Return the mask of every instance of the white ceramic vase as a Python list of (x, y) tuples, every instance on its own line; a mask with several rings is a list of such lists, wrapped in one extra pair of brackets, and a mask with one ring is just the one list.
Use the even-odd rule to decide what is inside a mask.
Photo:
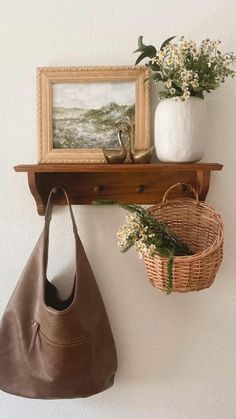
[(200, 161), (203, 158), (206, 141), (206, 105), (205, 100), (194, 97), (190, 97), (185, 102), (177, 101), (175, 98), (171, 98), (163, 100), (157, 106), (155, 114), (155, 143), (156, 153), (159, 160), (165, 162), (174, 162), (179, 163)]

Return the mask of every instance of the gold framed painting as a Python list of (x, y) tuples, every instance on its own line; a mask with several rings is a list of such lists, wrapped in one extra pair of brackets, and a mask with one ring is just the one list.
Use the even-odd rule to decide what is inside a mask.
[(105, 163), (103, 149), (114, 149), (118, 148), (117, 131), (122, 128), (126, 136), (126, 142), (130, 141), (128, 137), (132, 136), (133, 147), (138, 150), (148, 148), (150, 144), (150, 92), (149, 71), (146, 66), (117, 66), (113, 67), (43, 67), (37, 69), (38, 97), (38, 129), (39, 163)]

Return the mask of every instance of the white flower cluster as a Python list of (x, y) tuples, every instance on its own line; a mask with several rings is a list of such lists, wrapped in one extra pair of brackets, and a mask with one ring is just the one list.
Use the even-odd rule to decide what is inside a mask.
[(233, 53), (223, 54), (219, 51), (220, 40), (212, 41), (208, 39), (203, 40), (198, 47), (192, 40), (187, 41), (182, 37), (175, 43), (170, 42), (157, 52), (156, 56), (152, 60), (152, 65), (159, 69), (159, 71), (165, 87), (161, 93), (161, 97), (177, 97), (177, 99), (183, 101), (187, 100), (189, 96), (194, 96), (203, 97), (202, 91), (208, 91), (216, 89), (220, 84), (224, 82), (226, 77), (230, 76), (234, 77), (234, 71), (230, 68), (235, 62), (236, 58)]
[(134, 245), (137, 251), (138, 255), (140, 259), (145, 255), (155, 256), (153, 254), (157, 253), (155, 245), (147, 243), (154, 235), (148, 233), (148, 227), (141, 224), (138, 216), (134, 213), (127, 215), (126, 216), (126, 220), (127, 224), (126, 224), (119, 229), (117, 233), (118, 242), (118, 246), (122, 249), (128, 248)]

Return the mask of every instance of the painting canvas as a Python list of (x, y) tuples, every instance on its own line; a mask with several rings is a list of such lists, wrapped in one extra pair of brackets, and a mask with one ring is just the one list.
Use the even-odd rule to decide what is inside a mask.
[(132, 146), (137, 150), (147, 149), (150, 145), (150, 73), (147, 66), (132, 66), (79, 67), (43, 67), (37, 69), (38, 107), (38, 117), (39, 163), (106, 163), (103, 149), (119, 149), (118, 133), (120, 131), (126, 147), (132, 142)]
[(125, 129), (129, 122), (134, 124), (135, 118), (135, 82), (119, 82), (115, 83), (107, 82), (101, 83), (60, 83), (53, 85), (53, 148), (58, 149), (87, 149), (92, 148), (96, 149), (117, 147), (117, 130), (123, 127)]

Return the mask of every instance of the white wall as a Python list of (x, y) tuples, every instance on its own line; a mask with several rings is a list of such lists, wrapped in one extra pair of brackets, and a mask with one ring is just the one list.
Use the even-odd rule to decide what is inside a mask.
[[(149, 286), (143, 265), (132, 251), (122, 256), (116, 246), (116, 232), (125, 217), (122, 211), (112, 208), (74, 207), (79, 230), (105, 301), (112, 325), (118, 351), (119, 367), (115, 385), (106, 392), (87, 399), (48, 401), (29, 400), (0, 393), (0, 416), (4, 419), (36, 418), (125, 419), (232, 419), (236, 417), (235, 387), (236, 383), (236, 298), (235, 268), (236, 160), (235, 156), (236, 120), (236, 85), (233, 79), (209, 97), (209, 143), (205, 161), (221, 161), (225, 166), (223, 171), (212, 175), (211, 189), (208, 198), (209, 202), (221, 211), (225, 220), (225, 257), (216, 281), (211, 289), (198, 293), (167, 296)], [(0, 18), (1, 38), (0, 45), (1, 67), (0, 87), (1, 97), (0, 113), (1, 205), (0, 230), (1, 238), (0, 267), (0, 309), (2, 313), (43, 225), (43, 219), (36, 214), (34, 202), (28, 190), (26, 175), (13, 173), (12, 165), (36, 162), (36, 97), (35, 66), (99, 65), (134, 64), (135, 56), (131, 53), (136, 47), (138, 35), (143, 33), (145, 42), (158, 44), (170, 35), (185, 35), (197, 41), (205, 37), (220, 38), (226, 51), (236, 50), (235, 0), (199, 0), (194, 2), (185, 0), (119, 0), (76, 0), (0, 0)], [(63, 268), (71, 268), (72, 236), (64, 207), (56, 210), (52, 230), (54, 234), (52, 259), (50, 266), (51, 273), (58, 271), (57, 261), (63, 259)]]

